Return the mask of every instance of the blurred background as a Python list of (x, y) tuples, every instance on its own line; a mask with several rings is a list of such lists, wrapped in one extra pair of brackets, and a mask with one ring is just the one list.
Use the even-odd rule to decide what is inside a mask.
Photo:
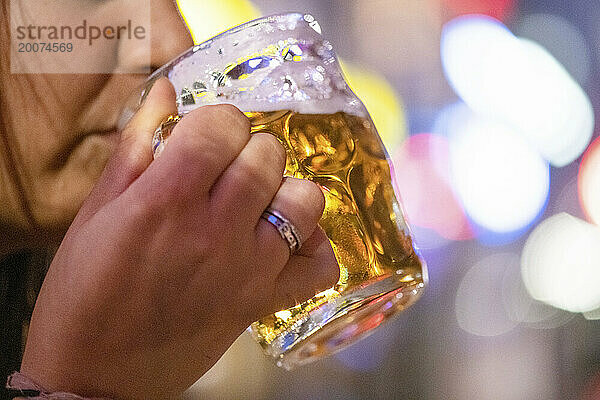
[(341, 58), (349, 84), (367, 106), (393, 160), (397, 185), (416, 241), (429, 267), (429, 286), (417, 304), (357, 344), (325, 360), (287, 372), (274, 366), (247, 334), (242, 335), (216, 366), (188, 391), (187, 398), (252, 399), (578, 399), (600, 399), (600, 263), (600, 145), (594, 122), (600, 102), (600, 2), (594, 0), (263, 0), (177, 0), (197, 43), (231, 27), (262, 15), (291, 11), (312, 13)]

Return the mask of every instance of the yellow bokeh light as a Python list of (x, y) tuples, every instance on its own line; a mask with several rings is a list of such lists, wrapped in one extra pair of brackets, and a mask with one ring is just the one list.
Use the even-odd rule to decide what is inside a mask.
[(192, 35), (195, 44), (201, 43), (209, 39), (218, 34), (238, 25), (259, 17), (260, 13), (259, 9), (249, 1), (245, 0), (177, 0), (180, 11)]
[(363, 103), (367, 109), (386, 148), (391, 153), (402, 143), (407, 134), (407, 126), (402, 101), (391, 85), (384, 77), (379, 74), (354, 64), (339, 60), (347, 82), (350, 87)]

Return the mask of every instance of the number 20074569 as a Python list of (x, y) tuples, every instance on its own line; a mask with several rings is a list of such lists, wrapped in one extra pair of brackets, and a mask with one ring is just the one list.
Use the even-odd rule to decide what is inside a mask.
[(62, 53), (67, 52), (69, 53), (73, 51), (73, 43), (67, 42), (37, 42), (29, 43), (19, 42), (18, 44), (17, 51), (21, 53), (23, 52), (34, 53), (45, 52)]

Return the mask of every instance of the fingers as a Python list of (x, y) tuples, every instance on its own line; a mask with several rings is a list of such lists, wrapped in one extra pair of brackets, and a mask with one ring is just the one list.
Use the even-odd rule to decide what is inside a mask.
[(329, 240), (321, 228), (317, 227), (299, 251), (292, 256), (277, 278), (273, 309), (278, 310), (290, 307), (311, 298), (319, 292), (332, 287), (338, 281), (340, 270)]
[(188, 201), (195, 197), (202, 198), (207, 195), (214, 183), (223, 172), (237, 157), (250, 139), (250, 121), (235, 107), (228, 104), (199, 107), (183, 117), (173, 130), (168, 142), (161, 154), (135, 184), (138, 190), (154, 199), (161, 197), (170, 203), (176, 204), (180, 201)]
[(269, 222), (260, 217), (256, 230), (257, 246), (260, 254), (273, 260), (273, 266), (284, 265), (278, 272), (275, 282), (274, 296), (269, 307), (271, 312), (292, 306), (313, 297), (317, 293), (333, 286), (339, 278), (339, 267), (328, 238), (318, 224), (325, 206), (324, 196), (320, 188), (315, 184), (307, 180), (286, 177), (271, 203), (270, 207), (278, 211), (293, 224), (301, 237), (302, 247), (294, 254), (290, 256), (288, 244), (280, 235), (277, 229)]
[[(305, 241), (312, 235), (323, 212), (325, 204), (324, 196), (316, 184), (307, 180), (286, 177), (280, 187), (272, 201), (270, 207), (276, 210), (293, 224), (300, 236), (301, 241)], [(256, 229), (257, 248), (263, 255), (275, 258), (278, 265), (284, 265), (289, 257), (289, 250), (288, 243), (280, 235), (279, 231), (269, 222), (260, 217)]]
[(104, 204), (122, 193), (134, 180), (140, 176), (152, 161), (151, 139), (156, 128), (166, 117), (177, 112), (176, 103), (176, 95), (172, 85), (165, 77), (156, 81), (141, 107), (121, 133), (120, 141), (115, 153), (109, 161), (102, 175), (81, 210), (79, 218), (84, 218), (95, 211)]
[(248, 143), (238, 156), (220, 178), (211, 191), (212, 202), (215, 206), (217, 218), (224, 220), (232, 218), (241, 223), (241, 227), (246, 230), (253, 229), (262, 213), (271, 202), (282, 182), (286, 159), (285, 149), (273, 135), (266, 133), (253, 134)]

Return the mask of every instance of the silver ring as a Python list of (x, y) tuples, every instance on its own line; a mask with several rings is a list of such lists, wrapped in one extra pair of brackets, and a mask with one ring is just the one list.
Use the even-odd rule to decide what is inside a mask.
[(292, 223), (277, 211), (269, 207), (262, 213), (261, 217), (272, 224), (278, 231), (280, 235), (287, 243), (290, 251), (290, 255), (296, 252), (301, 246), (301, 238), (298, 232)]

